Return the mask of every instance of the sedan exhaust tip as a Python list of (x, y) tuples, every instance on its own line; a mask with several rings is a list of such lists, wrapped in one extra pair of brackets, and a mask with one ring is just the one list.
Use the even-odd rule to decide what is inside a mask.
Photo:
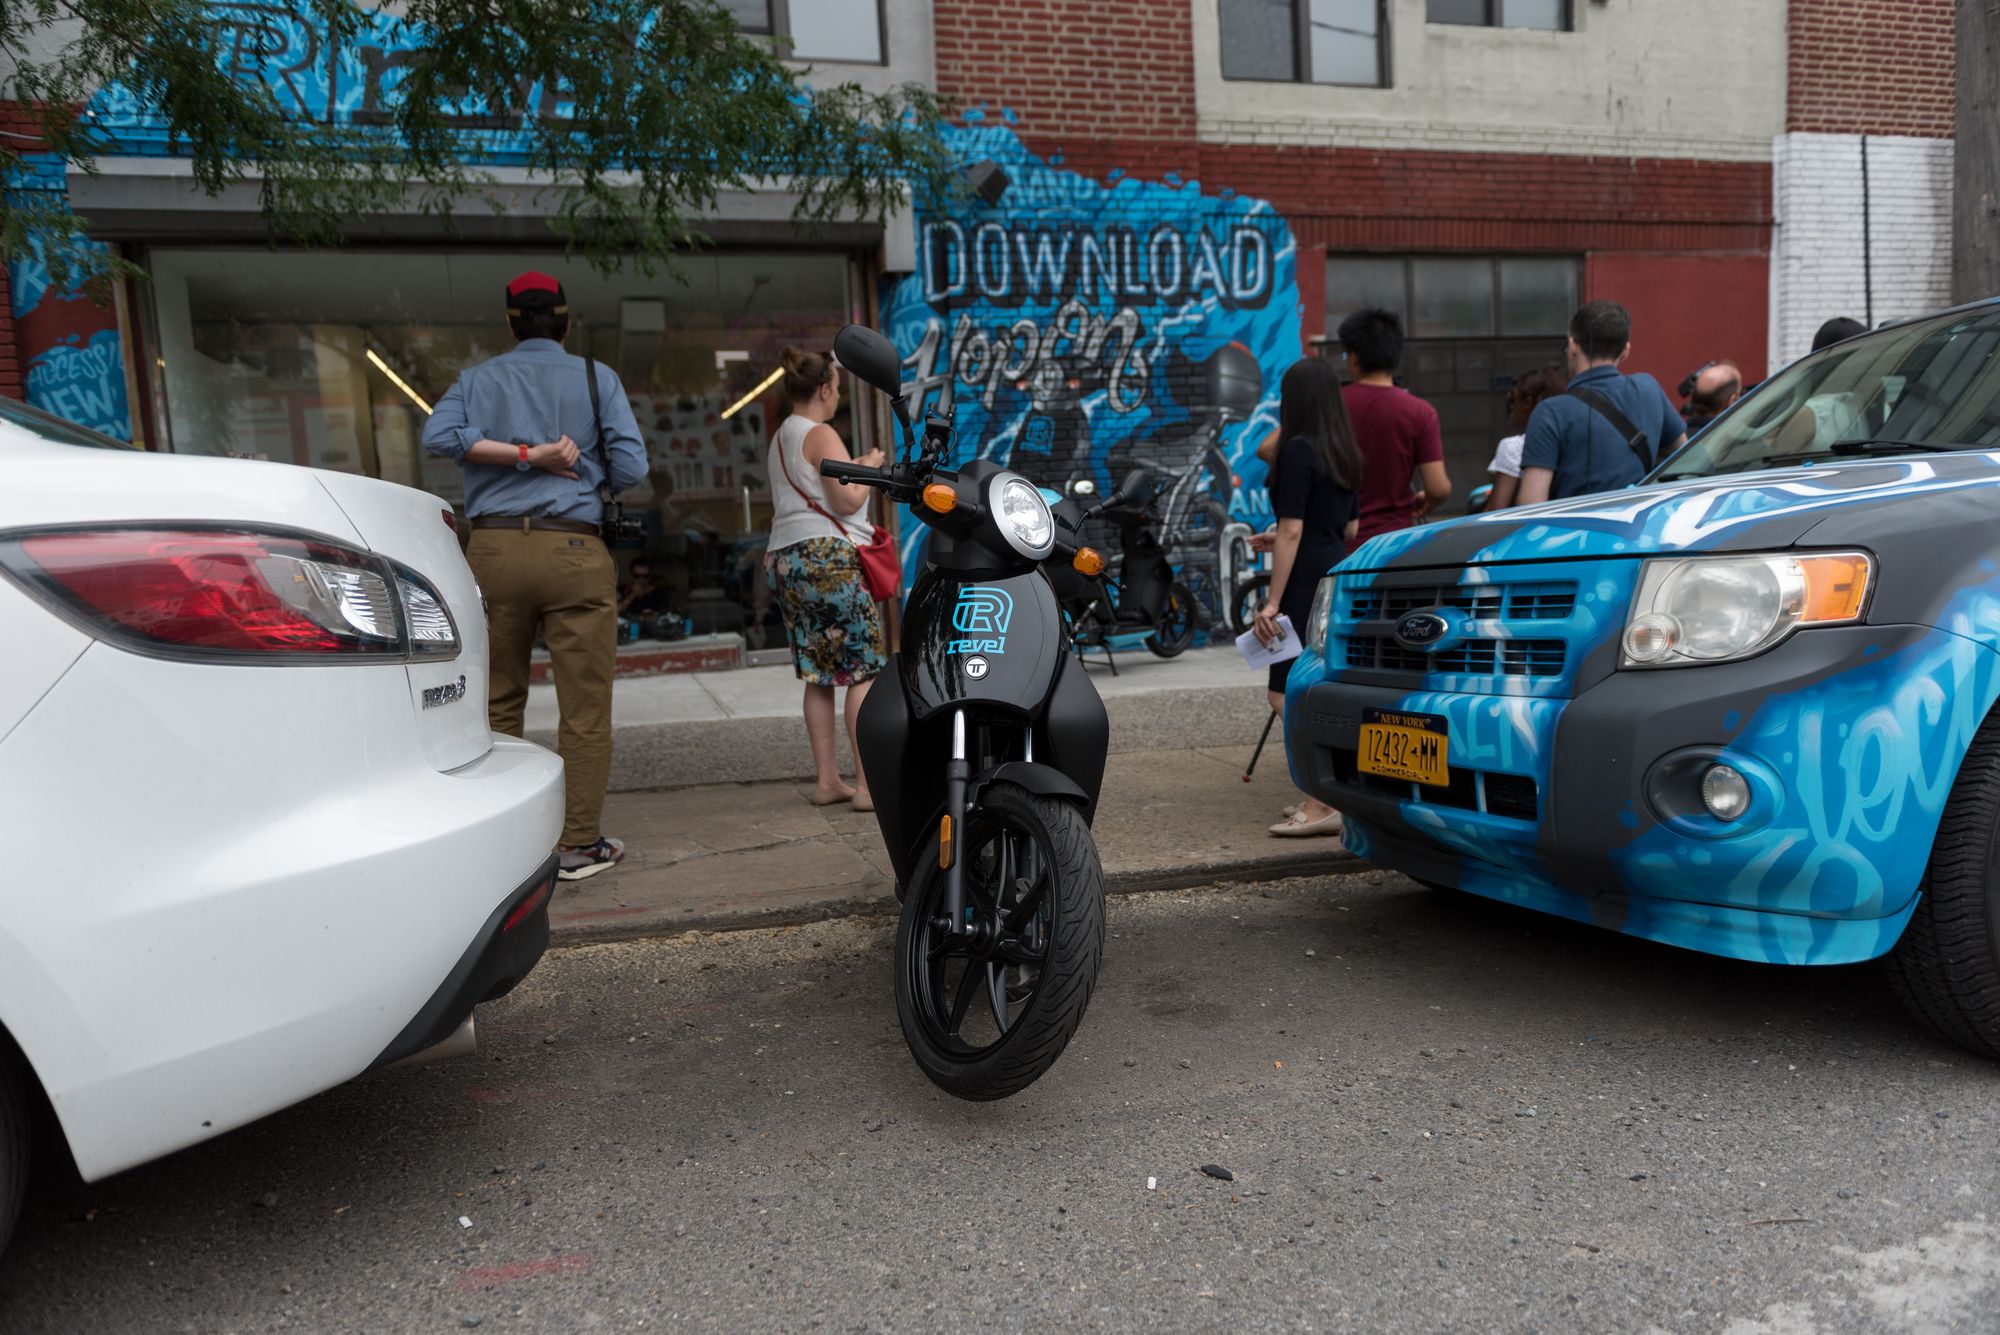
[(477, 1052), (476, 1017), (469, 1013), (461, 1025), (442, 1041), (394, 1062), (392, 1066), (415, 1065), (473, 1055)]

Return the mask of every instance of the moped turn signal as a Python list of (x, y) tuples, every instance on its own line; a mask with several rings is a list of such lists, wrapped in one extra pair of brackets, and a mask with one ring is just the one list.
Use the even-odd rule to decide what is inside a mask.
[(1072, 559), (1072, 566), (1078, 572), (1088, 577), (1096, 577), (1104, 571), (1105, 563), (1102, 554), (1090, 547), (1080, 547)]
[(957, 493), (952, 487), (939, 483), (931, 483), (923, 488), (922, 499), (925, 506), (934, 512), (942, 514), (951, 512), (957, 506)]

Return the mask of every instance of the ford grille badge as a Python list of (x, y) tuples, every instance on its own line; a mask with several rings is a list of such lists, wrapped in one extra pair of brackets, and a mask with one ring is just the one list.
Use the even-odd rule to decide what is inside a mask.
[(1396, 623), (1393, 634), (1397, 641), (1411, 649), (1428, 649), (1436, 645), (1448, 632), (1450, 623), (1434, 612), (1422, 611), (1408, 614)]

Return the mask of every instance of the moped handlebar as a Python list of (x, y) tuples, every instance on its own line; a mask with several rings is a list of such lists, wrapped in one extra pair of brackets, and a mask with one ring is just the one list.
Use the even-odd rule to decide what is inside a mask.
[(825, 460), (819, 465), (822, 477), (869, 486), (888, 486), (892, 480), (889, 469), (833, 460)]

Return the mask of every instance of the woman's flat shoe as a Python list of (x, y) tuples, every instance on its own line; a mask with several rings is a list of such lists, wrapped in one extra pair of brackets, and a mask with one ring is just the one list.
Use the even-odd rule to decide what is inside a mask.
[(857, 812), (868, 813), (875, 811), (875, 805), (872, 800), (872, 795), (857, 794), (852, 800), (852, 809)]
[(1277, 837), (1305, 837), (1338, 835), (1343, 831), (1342, 815), (1336, 810), (1318, 819), (1309, 819), (1303, 811), (1295, 811), (1291, 817), (1268, 828)]
[(1282, 809), (1282, 813), (1285, 818), (1289, 818), (1293, 816), (1301, 809), (1303, 804), (1288, 804)]
[(853, 800), (853, 794), (839, 791), (830, 791), (816, 788), (809, 799), (814, 806), (821, 807), (835, 805)]

